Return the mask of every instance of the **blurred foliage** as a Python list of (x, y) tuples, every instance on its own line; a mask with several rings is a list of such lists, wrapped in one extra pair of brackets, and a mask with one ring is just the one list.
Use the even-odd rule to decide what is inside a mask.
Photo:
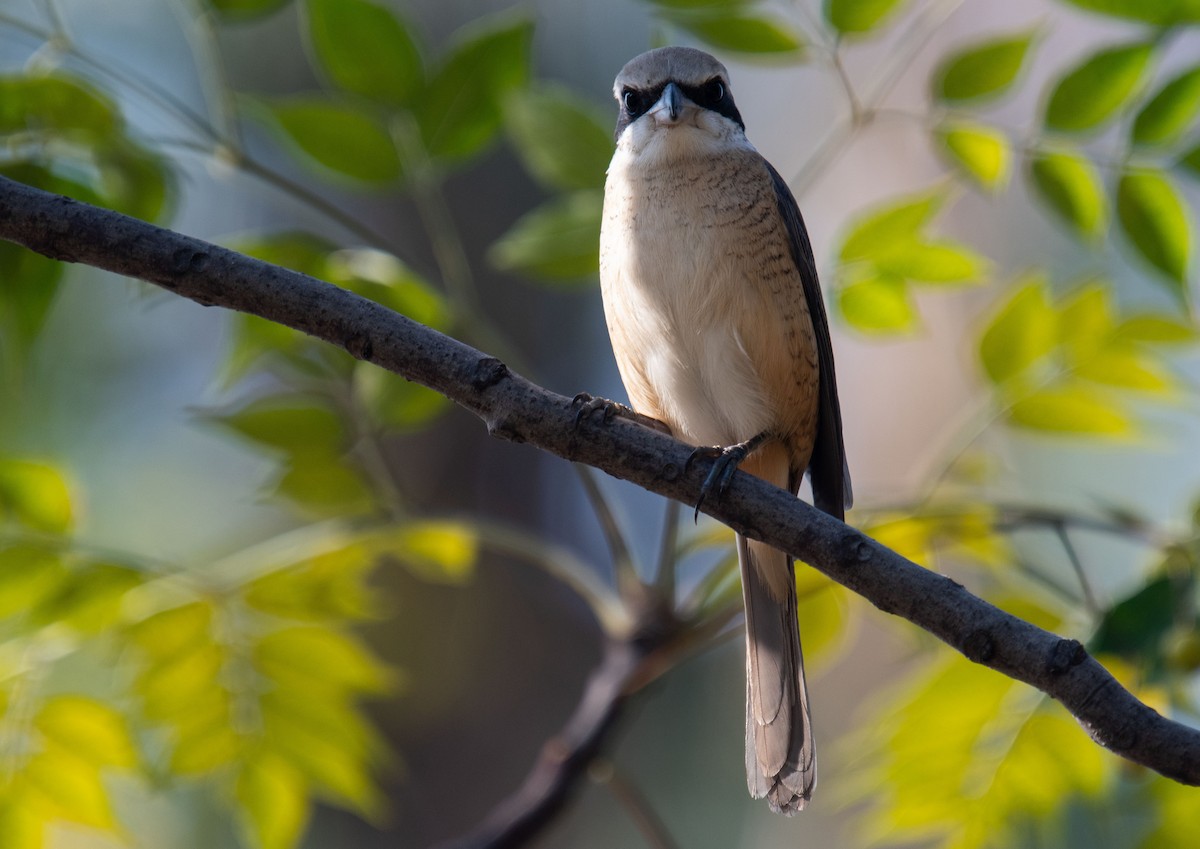
[[(423, 580), (452, 584), (468, 580), (488, 541), (513, 546), (513, 534), (478, 521), (421, 516), (387, 452), (397, 436), (431, 426), (449, 406), (444, 398), (288, 329), (237, 314), (221, 376), (228, 399), (197, 418), (278, 465), (262, 496), (295, 511), (297, 529), (201, 569), (91, 549), (74, 536), (80, 493), (54, 461), (0, 454), (0, 846), (45, 847), (49, 825), (64, 821), (122, 837), (113, 788), (141, 778), (145, 791), (201, 782), (233, 810), (247, 847), (290, 849), (300, 842), (315, 803), (333, 804), (378, 823), (390, 814), (377, 777), (398, 762), (361, 708), (365, 699), (397, 696), (405, 677), (381, 662), (355, 630), (389, 612), (371, 581), (381, 565), (401, 565)], [(919, 331), (923, 296), (993, 283), (997, 293), (971, 340), (988, 403), (985, 427), (1128, 446), (1149, 432), (1156, 407), (1181, 404), (1195, 393), (1176, 361), (1198, 341), (1191, 310), (1196, 179), (1200, 179), (1200, 66), (1170, 62), (1174, 38), (1200, 19), (1192, 0), (1065, 0), (1058, 5), (1113, 21), (1125, 34), (1076, 58), (1039, 56), (1049, 23), (956, 45), (933, 63), (919, 125), (947, 169), (927, 190), (877, 201), (844, 222), (827, 278), (837, 317), (866, 336), (888, 339)], [(263, 125), (320, 185), (411, 198), (434, 246), (437, 273), (419, 274), (358, 222), (338, 221), (361, 238), (350, 245), (291, 228), (231, 236), (232, 248), (346, 288), (436, 329), (492, 341), (497, 335), (472, 302), (471, 255), (537, 286), (588, 290), (594, 285), (605, 170), (612, 149), (610, 112), (597, 101), (532, 74), (533, 17), (521, 7), (472, 21), (435, 50), (401, 9), (368, 0), (202, 0), (217, 27), (237, 27), (294, 6), (319, 88), (285, 96), (227, 92), (239, 118)], [(1037, 693), (943, 650), (914, 672), (864, 720), (857, 779), (863, 835), (879, 846), (921, 841), (937, 847), (1082, 846), (1077, 820), (1118, 805), (1137, 812), (1120, 832), (1121, 847), (1185, 846), (1195, 835), (1196, 790), (1122, 767)], [(1161, 710), (1191, 718), (1200, 642), (1196, 619), (1200, 526), (1172, 530), (1111, 510), (1078, 515), (999, 502), (964, 448), (920, 500), (854, 516), (877, 539), (918, 563), (961, 570), (1016, 616), (1086, 641), (1137, 694)], [(3, 14), (0, 25), (43, 39), (46, 53), (77, 61), (35, 61), (0, 76), (0, 174), (153, 221), (167, 219), (177, 193), (167, 146), (150, 141), (125, 121), (122, 95), (133, 87), (177, 119), (215, 159), (271, 180), (320, 213), (337, 216), (320, 192), (298, 188), (150, 83), (102, 73), (49, 12), (46, 30)], [(819, 62), (846, 92), (849, 115), (813, 159), (837, 155), (886, 108), (882, 88), (868, 98), (846, 70), (847, 50), (896, 35), (898, 55), (926, 34), (911, 24), (931, 5), (899, 0), (823, 0), (802, 12), (755, 0), (643, 0), (657, 42), (688, 40), (780, 67)], [(1014, 194), (1019, 173), (1039, 213), (1077, 240), (1079, 252), (1125, 260), (1152, 295), (1129, 308), (1108, 276), (1056, 281), (1036, 255), (1013, 280), (994, 280), (1005, 259), (940, 231), (963, 196)], [(443, 185), (504, 140), (545, 196), (489, 246), (469, 245), (447, 211)], [(0, 380), (14, 384), (55, 300), (64, 266), (5, 243), (0, 249)], [(704, 525), (677, 545), (676, 562), (700, 575), (675, 606), (688, 638), (725, 634), (741, 607), (729, 530)], [(848, 641), (863, 606), (845, 589), (801, 566), (796, 575), (808, 659), (828, 662)], [(1116, 600), (1096, 600), (1072, 537), (1080, 528), (1140, 542), (1155, 554)], [(583, 594), (608, 628), (625, 621), (603, 610), (620, 602), (553, 547), (523, 538), (522, 554)], [(65, 689), (50, 680), (59, 661), (120, 658), (122, 672), (102, 687)], [(996, 111), (1031, 83), (1034, 59), (1055, 67), (1020, 132), (999, 121)], [(1074, 571), (1070, 581), (1025, 556), (1013, 538), (1028, 531), (1051, 533)]]

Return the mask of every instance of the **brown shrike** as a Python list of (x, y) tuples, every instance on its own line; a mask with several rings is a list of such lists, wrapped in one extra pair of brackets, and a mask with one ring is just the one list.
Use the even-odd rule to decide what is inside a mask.
[[(619, 105), (615, 153), (607, 171), (599, 271), (607, 323), (620, 373), (635, 411), (664, 423), (674, 436), (698, 446), (724, 446), (697, 450), (716, 459), (704, 489), (718, 497), (738, 467), (795, 494), (806, 471), (810, 475), (816, 507), (840, 519), (851, 500), (829, 331), (809, 240), (795, 199), (779, 174), (747, 140), (724, 66), (705, 52), (685, 47), (665, 47), (630, 60), (615, 79), (614, 93)], [(739, 535), (737, 541), (746, 617), (747, 647), (746, 769), (751, 796), (767, 799), (772, 809), (791, 814), (805, 807), (816, 781), (814, 746), (798, 629), (794, 571), (790, 555)]]

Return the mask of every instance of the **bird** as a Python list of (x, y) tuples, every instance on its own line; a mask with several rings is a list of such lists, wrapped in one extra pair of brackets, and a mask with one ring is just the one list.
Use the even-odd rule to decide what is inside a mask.
[[(785, 180), (748, 141), (726, 69), (714, 56), (695, 48), (668, 45), (632, 58), (616, 76), (613, 91), (618, 107), (614, 152), (606, 176), (600, 243), (600, 281), (606, 321), (617, 365), (635, 415), (661, 423), (672, 435), (697, 447), (692, 458), (713, 458), (701, 497), (719, 497), (739, 468), (797, 495), (805, 473), (810, 477), (815, 507), (842, 520), (852, 500), (829, 329), (810, 241), (797, 203)], [(746, 771), (750, 795), (789, 816), (806, 807), (816, 783), (815, 749), (799, 634), (794, 565), (789, 554), (738, 534), (737, 543), (746, 622)]]

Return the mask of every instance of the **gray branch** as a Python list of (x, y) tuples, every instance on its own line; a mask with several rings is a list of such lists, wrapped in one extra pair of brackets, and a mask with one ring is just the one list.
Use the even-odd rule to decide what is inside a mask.
[[(576, 422), (572, 400), (548, 391), (512, 372), (500, 361), (346, 290), (153, 225), (0, 178), (0, 236), (55, 259), (82, 263), (147, 281), (202, 304), (243, 311), (299, 330), (439, 392), (482, 419), (493, 436), (532, 445), (568, 460), (585, 463), (659, 494), (691, 505), (697, 501), (707, 463), (688, 467), (689, 446), (626, 419)], [(1097, 742), (1117, 754), (1184, 784), (1200, 785), (1200, 731), (1165, 718), (1127, 692), (1076, 640), (1062, 638), (997, 609), (949, 579), (919, 566), (785, 492), (747, 474), (738, 473), (722, 499), (706, 501), (703, 511), (739, 532), (786, 550), (876, 605), (928, 631), (970, 659), (1044, 691), (1070, 711)], [(575, 728), (577, 739), (592, 739)]]

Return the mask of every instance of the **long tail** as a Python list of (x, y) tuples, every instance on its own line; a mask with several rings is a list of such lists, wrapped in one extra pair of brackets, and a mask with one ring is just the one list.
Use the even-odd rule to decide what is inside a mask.
[[(746, 761), (748, 787), (752, 798), (766, 798), (772, 810), (790, 815), (804, 808), (816, 784), (815, 754), (797, 616), (794, 572), (789, 555), (738, 535), (737, 542), (746, 618), (747, 654)], [(752, 456), (743, 468), (769, 478), (758, 469), (770, 468), (769, 456)]]

